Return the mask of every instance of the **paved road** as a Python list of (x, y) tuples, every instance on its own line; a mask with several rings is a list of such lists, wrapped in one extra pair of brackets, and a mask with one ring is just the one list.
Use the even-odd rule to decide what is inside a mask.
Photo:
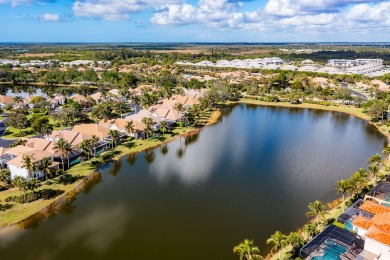
[(16, 141), (14, 140), (7, 140), (2, 138), (2, 136), (4, 133), (7, 127), (5, 123), (6, 123), (7, 119), (7, 118), (5, 119), (4, 120), (0, 122), (0, 147), (8, 148), (10, 144), (14, 143)]

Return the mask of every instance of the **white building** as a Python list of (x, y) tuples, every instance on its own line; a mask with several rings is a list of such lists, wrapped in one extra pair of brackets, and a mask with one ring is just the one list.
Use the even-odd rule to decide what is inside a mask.
[[(28, 179), (30, 178), (28, 170), (24, 167), (23, 166), (24, 162), (23, 162), (25, 157), (27, 156), (31, 156), (32, 157), (32, 161), (33, 163), (37, 163), (39, 167), (39, 165), (44, 158), (48, 157), (52, 162), (53, 160), (53, 156), (51, 153), (43, 151), (33, 149), (33, 150), (26, 152), (18, 154), (16, 157), (11, 160), (7, 162), (7, 166), (11, 174), (11, 179), (15, 178), (16, 176), (20, 176), (25, 178)], [(44, 173), (40, 170), (39, 169), (36, 171), (31, 173), (31, 177), (34, 178), (40, 178), (44, 176)], [(58, 163), (54, 165), (52, 165), (58, 167)]]
[(384, 66), (382, 64), (368, 63), (368, 64), (356, 66), (348, 68), (345, 70), (346, 74), (366, 74), (378, 71), (382, 69), (383, 69)]
[(350, 67), (362, 65), (371, 64), (379, 65), (383, 65), (383, 60), (381, 59), (358, 59), (354, 60), (340, 59), (331, 59), (328, 61), (328, 65), (335, 67)]

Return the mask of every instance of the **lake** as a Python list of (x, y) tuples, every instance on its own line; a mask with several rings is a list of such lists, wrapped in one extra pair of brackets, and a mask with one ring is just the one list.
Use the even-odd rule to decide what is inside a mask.
[(39, 215), (11, 230), (7, 229), (0, 232), (0, 259), (239, 259), (232, 252), (232, 247), (246, 238), (254, 239), (264, 256), (270, 250), (265, 241), (276, 230), (288, 233), (297, 229), (308, 221), (305, 215), (308, 203), (318, 199), (326, 203), (340, 197), (331, 187), (337, 180), (349, 178), (359, 167), (366, 167), (368, 158), (376, 153), (380, 153), (385, 144), (385, 138), (371, 125), (360, 119), (341, 113), (317, 110), (271, 107), (261, 107), (241, 104), (224, 109), (218, 123), (204, 128), (200, 134), (176, 140), (162, 147), (135, 155), (125, 156), (120, 161), (101, 168), (101, 175), (97, 175), (74, 200), (70, 200), (61, 210), (51, 210), (48, 220)]

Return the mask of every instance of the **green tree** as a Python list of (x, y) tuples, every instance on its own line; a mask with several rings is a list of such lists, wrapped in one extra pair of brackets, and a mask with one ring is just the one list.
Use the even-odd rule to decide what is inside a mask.
[(268, 244), (272, 244), (273, 246), (272, 251), (279, 251), (279, 259), (281, 259), (281, 249), (287, 245), (287, 237), (279, 231), (277, 231), (265, 242)]
[(314, 203), (310, 203), (308, 206), (309, 210), (310, 211), (306, 213), (306, 216), (310, 217), (311, 216), (315, 216), (316, 218), (316, 220), (318, 231), (320, 227), (319, 224), (320, 224), (319, 217), (325, 218), (325, 207), (320, 201), (316, 200)]
[(47, 136), (45, 137), (49, 137), (49, 136), (53, 131), (54, 130), (53, 126), (49, 124), (45, 124), (44, 126), (43, 124), (41, 131), (42, 135)]
[(260, 260), (264, 258), (260, 255), (260, 251), (259, 248), (255, 246), (253, 240), (245, 239), (245, 240), (233, 248), (233, 253), (238, 254), (240, 258), (240, 260), (242, 260), (245, 258), (248, 260)]
[(304, 234), (305, 232), (307, 236), (309, 240), (310, 240), (319, 233), (318, 228), (317, 230), (317, 225), (314, 223), (310, 224), (305, 224), (303, 228)]
[(151, 127), (152, 121), (152, 119), (150, 118), (144, 117), (143, 119), (142, 117), (142, 122), (145, 124), (146, 128), (145, 127), (146, 138), (150, 138), (148, 137), (153, 134), (153, 131)]
[[(64, 166), (64, 157), (67, 157), (70, 149), (70, 144), (65, 139), (61, 138), (60, 138), (59, 139), (55, 144), (55, 149), (60, 152), (61, 156), (62, 171), (64, 172), (65, 171)], [(69, 163), (68, 161), (68, 165), (69, 167)], [(69, 162), (69, 157), (68, 160)]]
[(3, 187), (6, 188), (7, 188), (11, 178), (11, 174), (9, 170), (7, 169), (2, 169), (4, 170), (0, 170), (0, 181), (3, 182)]
[(10, 148), (15, 147), (20, 145), (25, 146), (25, 145), (27, 142), (27, 140), (23, 139), (19, 139), (17, 140), (13, 143), (9, 145)]
[(165, 135), (165, 133), (168, 129), (168, 125), (166, 121), (162, 121), (160, 124), (160, 128), (158, 129), (163, 133), (161, 134)]
[(6, 121), (7, 126), (10, 126), (19, 130), (20, 132), (21, 137), (22, 135), (22, 129), (23, 129), (27, 128), (28, 124), (28, 122), (27, 117), (23, 114), (11, 113), (8, 117), (7, 123)]
[(49, 177), (47, 176), (52, 174), (51, 168), (52, 162), (51, 158), (47, 157), (45, 157), (40, 163), (39, 168), (42, 172), (44, 175), (46, 180), (47, 178)]
[(25, 201), (25, 194), (28, 190), (28, 184), (27, 179), (21, 176), (17, 176), (12, 180), (12, 184), (13, 186), (18, 188), (20, 193), (20, 197), (24, 199), (22, 200)]
[(377, 164), (374, 163), (368, 167), (369, 172), (370, 172), (375, 179), (376, 181), (377, 179), (377, 177), (379, 172), (379, 168)]
[(116, 147), (120, 140), (120, 132), (117, 130), (109, 130), (109, 133), (108, 133), (110, 137), (111, 137), (113, 142), (113, 146), (112, 148)]
[(382, 159), (381, 155), (377, 154), (374, 155), (368, 159), (368, 164), (373, 164), (377, 165), (381, 163)]
[(386, 146), (383, 150), (382, 153), (388, 156), (388, 160), (390, 160), (389, 155), (390, 157), (390, 146)]
[(125, 128), (125, 129), (128, 135), (135, 133), (135, 126), (133, 121), (128, 121), (127, 123), (126, 121)]
[(305, 243), (305, 241), (301, 234), (300, 234), (296, 232), (292, 232), (287, 236), (287, 240), (288, 244), (292, 246), (293, 248), (293, 253), (296, 254), (302, 247)]
[(351, 189), (351, 185), (349, 181), (347, 180), (339, 180), (341, 181), (337, 181), (335, 186), (333, 187), (336, 189), (337, 193), (342, 193), (343, 198), (343, 212), (345, 209), (345, 194), (349, 192)]
[(38, 170), (37, 164), (34, 159), (33, 156), (29, 155), (24, 155), (22, 158), (22, 167), (26, 169), (28, 173), (28, 179), (30, 179), (34, 176), (31, 175)]

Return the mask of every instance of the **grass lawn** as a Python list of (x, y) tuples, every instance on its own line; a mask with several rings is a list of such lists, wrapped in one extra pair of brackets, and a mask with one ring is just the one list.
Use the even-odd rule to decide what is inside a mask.
[[(46, 200), (41, 199), (28, 203), (23, 204), (15, 202), (11, 202), (7, 203), (12, 207), (8, 209), (0, 212), (0, 228), (11, 224), (19, 222), (34, 214), (35, 213), (54, 202), (58, 197)], [(63, 184), (59, 183), (60, 178), (58, 177), (48, 180), (53, 183), (51, 184), (46, 181), (42, 182), (42, 186), (38, 188), (38, 190), (51, 189), (65, 192), (60, 196), (64, 196), (68, 192), (73, 189), (87, 176), (95, 169), (87, 162), (85, 163), (76, 165), (66, 172), (77, 179), (74, 183), (68, 184)], [(5, 199), (10, 196), (20, 195), (18, 188), (13, 188), (0, 192), (0, 204), (6, 204)]]
[[(18, 223), (49, 205), (58, 199), (58, 197), (47, 200), (40, 199), (33, 202), (22, 204), (15, 202), (9, 202), (8, 205), (11, 208), (1, 211), (0, 209), (0, 228), (11, 224)], [(118, 158), (122, 155), (139, 152), (162, 144), (168, 142), (185, 134), (196, 130), (192, 127), (175, 128), (171, 133), (167, 133), (163, 136), (154, 139), (140, 140), (135, 140), (119, 145), (115, 150), (119, 152)], [(79, 185), (89, 174), (96, 169), (91, 165), (91, 161), (78, 164), (69, 169), (66, 173), (78, 180), (71, 184), (59, 184), (60, 178), (58, 177), (49, 180), (51, 184), (46, 181), (42, 183), (42, 186), (37, 190), (50, 189), (63, 191), (62, 197), (64, 195)], [(10, 196), (19, 196), (19, 190), (16, 188), (12, 188), (7, 190), (0, 192), (0, 204), (6, 205), (5, 199)], [(98, 158), (94, 158), (93, 161), (102, 161), (103, 154)]]
[[(19, 139), (20, 130), (12, 127), (8, 127), (4, 133), (2, 137), (5, 139), (13, 140), (18, 139)], [(37, 133), (33, 132), (32, 128), (31, 127), (27, 127), (29, 128), (22, 129), (22, 133), (24, 134), (23, 138), (28, 138), (37, 135)], [(62, 126), (58, 127), (54, 126), (54, 122), (50, 117), (49, 120), (49, 124), (53, 125), (53, 129), (55, 130), (59, 130), (69, 128), (66, 126)], [(28, 118), (27, 119), (31, 120), (31, 115), (30, 115), (26, 117)]]

